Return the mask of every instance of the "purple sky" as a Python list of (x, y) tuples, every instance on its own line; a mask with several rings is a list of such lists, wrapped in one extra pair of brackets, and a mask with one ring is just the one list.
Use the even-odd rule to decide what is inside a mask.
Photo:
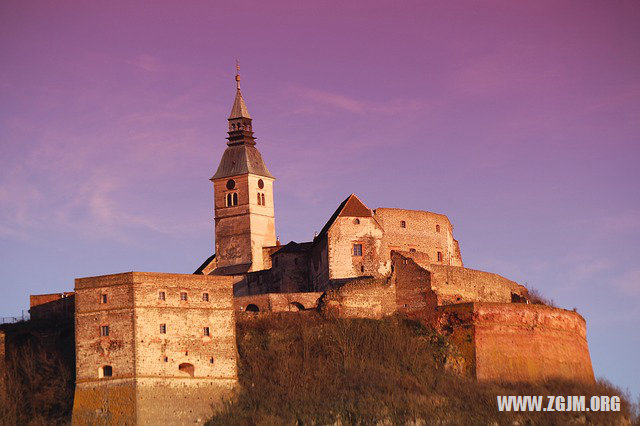
[(639, 395), (640, 249), (640, 1), (471, 1), (253, 2), (42, 2), (3, 0), (0, 4), (0, 273), (2, 289), (0, 316), (14, 315), (28, 306), (28, 294), (72, 290), (74, 278), (134, 270), (191, 273), (213, 250), (212, 185), (209, 181), (224, 150), (228, 116), (234, 96), (234, 59), (240, 58), (243, 90), (263, 157), (275, 178), (276, 230), (282, 242), (310, 240), (346, 195), (356, 192), (369, 207), (401, 207), (446, 213), (454, 224), (466, 266), (495, 272), (539, 290), (564, 308), (576, 308), (587, 320), (590, 349), (595, 373)]

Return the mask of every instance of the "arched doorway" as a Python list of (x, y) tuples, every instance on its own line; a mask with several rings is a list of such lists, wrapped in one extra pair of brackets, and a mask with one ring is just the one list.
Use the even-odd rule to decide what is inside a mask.
[(253, 304), (249, 304), (245, 309), (246, 312), (259, 312), (259, 308), (257, 305)]

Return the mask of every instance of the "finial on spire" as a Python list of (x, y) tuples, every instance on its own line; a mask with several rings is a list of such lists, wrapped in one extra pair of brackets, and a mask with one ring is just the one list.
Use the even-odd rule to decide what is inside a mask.
[(235, 78), (237, 85), (237, 90), (240, 90), (240, 73), (239, 75), (240, 68), (239, 61), (240, 60), (236, 59), (236, 74)]

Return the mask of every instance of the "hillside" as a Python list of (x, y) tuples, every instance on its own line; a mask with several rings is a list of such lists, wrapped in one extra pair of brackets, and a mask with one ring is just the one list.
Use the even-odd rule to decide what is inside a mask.
[(447, 355), (456, 351), (443, 338), (418, 323), (398, 318), (391, 318), (381, 321), (367, 320), (324, 319), (313, 312), (265, 316), (240, 315), (237, 322), (237, 338), (240, 357), (240, 389), (234, 401), (226, 404), (225, 410), (210, 421), (211, 425), (288, 424), (332, 424), (339, 420), (345, 424), (373, 424), (381, 421), (402, 424), (422, 419), (428, 424), (566, 424), (572, 422), (592, 424), (620, 424), (630, 417), (629, 404), (624, 400), (621, 413), (543, 413), (502, 413), (497, 410), (496, 395), (586, 395), (620, 395), (620, 390), (605, 382), (589, 385), (564, 382), (549, 382), (542, 384), (510, 384), (478, 383), (449, 373), (445, 367)]
[[(371, 424), (381, 421), (401, 424), (424, 418), (427, 424), (565, 424), (575, 421), (584, 424), (620, 424), (631, 415), (627, 400), (622, 401), (622, 413), (498, 413), (495, 395), (620, 395), (620, 390), (607, 383), (593, 385), (553, 382), (538, 385), (522, 384), (483, 384), (454, 375), (444, 368), (448, 355), (456, 351), (443, 338), (418, 323), (398, 318), (390, 318), (382, 321), (366, 320), (326, 319), (313, 312), (264, 315), (240, 314), (237, 319), (237, 334), (241, 387), (234, 400), (226, 403), (223, 411), (209, 422), (213, 425), (331, 424), (339, 419), (344, 424)], [(70, 424), (74, 377), (73, 322), (64, 321), (59, 323), (26, 322), (5, 327), (12, 348), (7, 352), (6, 387), (0, 386), (0, 425), (28, 424), (33, 425)]]

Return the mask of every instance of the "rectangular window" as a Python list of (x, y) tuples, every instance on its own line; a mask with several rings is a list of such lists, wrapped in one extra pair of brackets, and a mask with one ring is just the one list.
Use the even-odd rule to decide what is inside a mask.
[(107, 325), (102, 325), (100, 329), (100, 335), (105, 337), (108, 336), (109, 336), (109, 326)]
[(414, 248), (410, 248), (409, 251), (412, 252), (416, 252), (416, 249)]
[(402, 228), (406, 228), (406, 221), (402, 220), (400, 224), (400, 225)]
[(162, 301), (166, 300), (166, 293), (164, 291), (160, 291), (158, 294), (158, 299)]
[(353, 256), (362, 256), (362, 244), (353, 244)]
[(210, 301), (209, 300), (209, 294), (207, 293), (203, 293), (202, 296), (202, 300), (206, 302)]
[(442, 252), (437, 252), (437, 261), (440, 262), (442, 261)]
[(166, 330), (167, 330), (166, 324), (160, 324), (160, 334), (166, 334)]
[(209, 327), (204, 327), (203, 333), (204, 331), (204, 336), (210, 336), (210, 331)]
[(185, 292), (181, 292), (180, 295), (180, 300), (182, 301), (186, 301), (187, 299), (187, 293)]
[(107, 294), (101, 294), (101, 302), (102, 304), (106, 304), (108, 299)]

